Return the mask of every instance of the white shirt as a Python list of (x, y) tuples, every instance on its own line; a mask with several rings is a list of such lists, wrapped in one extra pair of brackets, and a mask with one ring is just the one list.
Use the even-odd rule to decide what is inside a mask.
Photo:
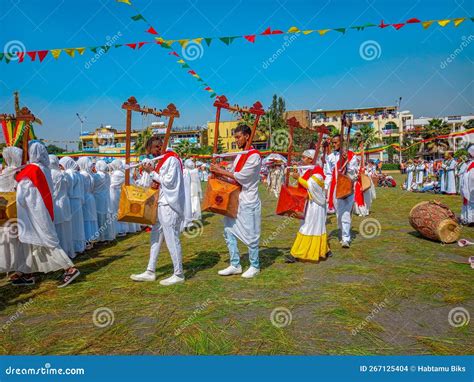
[(259, 202), (258, 186), (260, 179), (261, 159), (260, 155), (256, 153), (249, 156), (246, 161), (243, 167), (239, 172), (235, 172), (235, 168), (242, 154), (237, 155), (231, 168), (235, 179), (242, 187), (239, 197), (239, 202), (245, 204), (253, 204)]

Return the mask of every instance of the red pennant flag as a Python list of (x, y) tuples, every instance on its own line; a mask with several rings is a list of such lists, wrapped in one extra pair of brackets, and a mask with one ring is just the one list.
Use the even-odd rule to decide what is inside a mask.
[(283, 34), (284, 32), (280, 30), (274, 30), (273, 29), (272, 34)]
[(147, 32), (151, 34), (158, 35), (158, 34), (155, 29), (151, 26), (150, 27), (147, 31)]
[(207, 91), (212, 90), (210, 87), (206, 87), (207, 88), (203, 89)]
[(247, 35), (243, 37), (245, 38), (245, 39), (252, 43), (254, 43), (256, 38), (256, 35)]
[(397, 24), (392, 24), (395, 29), (398, 30), (402, 28), (405, 24), (406, 23), (399, 23)]
[(27, 54), (31, 59), (31, 61), (35, 61), (36, 55), (37, 52), (35, 51), (31, 51), (33, 52), (26, 52)]
[(391, 25), (392, 24), (384, 24), (384, 23), (383, 19), (379, 25), (380, 29), (381, 27), (382, 29), (387, 27)]
[(129, 48), (135, 49), (137, 44), (135, 43), (129, 43), (127, 44), (124, 45), (131, 47)]
[(138, 49), (140, 49), (143, 45), (147, 44), (147, 42), (139, 42), (138, 45)]
[(17, 52), (17, 56), (19, 59), (19, 63), (22, 63), (24, 60), (25, 52)]
[(197, 73), (193, 70), (189, 70), (188, 73), (192, 75), (195, 75)]
[(173, 55), (177, 57), (181, 57), (174, 51), (172, 52), (170, 52), (169, 55)]
[(418, 19), (416, 18), (412, 18), (406, 21), (407, 24), (412, 23), (418, 23), (422, 22)]
[(263, 35), (270, 35), (271, 33), (271, 28), (269, 27), (262, 33), (260, 34)]
[(48, 50), (42, 50), (44, 51), (39, 51), (37, 52), (38, 54), (39, 61), (42, 62), (49, 52)]

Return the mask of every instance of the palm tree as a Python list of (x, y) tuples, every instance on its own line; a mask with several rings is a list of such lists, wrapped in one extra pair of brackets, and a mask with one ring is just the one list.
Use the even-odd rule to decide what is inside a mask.
[[(440, 119), (435, 118), (430, 120), (428, 124), (423, 129), (421, 135), (422, 139), (429, 139), (441, 135), (446, 135), (451, 133), (451, 128), (448, 123)], [(432, 154), (436, 153), (438, 154), (448, 150), (449, 148), (449, 141), (442, 139), (434, 139), (434, 140), (421, 144), (419, 150), (419, 154), (422, 154), (425, 150)]]
[(356, 147), (360, 147), (363, 142), (364, 149), (367, 149), (371, 147), (380, 142), (380, 138), (374, 128), (368, 125), (363, 125), (354, 135), (354, 142)]
[(146, 143), (148, 139), (152, 137), (152, 131), (149, 129), (143, 129), (139, 134), (136, 141), (134, 148), (136, 153), (140, 155), (142, 155), (146, 153)]

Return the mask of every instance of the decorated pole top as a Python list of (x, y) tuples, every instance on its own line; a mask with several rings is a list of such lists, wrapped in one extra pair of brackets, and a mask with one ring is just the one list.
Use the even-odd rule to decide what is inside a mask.
[(252, 114), (258, 116), (264, 115), (265, 111), (262, 105), (259, 101), (255, 102), (252, 107), (248, 108), (249, 107), (241, 107), (236, 104), (232, 106), (229, 103), (225, 95), (217, 96), (215, 101), (213, 105), (218, 108), (226, 109), (230, 111), (244, 113)]
[(180, 114), (176, 107), (172, 102), (166, 108), (162, 110), (158, 110), (155, 108), (150, 108), (145, 106), (141, 108), (135, 97), (131, 95), (127, 101), (122, 104), (122, 109), (138, 112), (142, 114), (148, 115), (149, 114), (154, 115), (158, 117), (170, 117), (179, 118)]

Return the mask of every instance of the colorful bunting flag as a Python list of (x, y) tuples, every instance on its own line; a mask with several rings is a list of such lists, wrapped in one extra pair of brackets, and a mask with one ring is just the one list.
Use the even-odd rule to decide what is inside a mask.
[(457, 27), (463, 22), (467, 19), (465, 18), (457, 18), (453, 19), (453, 20), (455, 27)]
[(65, 48), (64, 50), (69, 56), (73, 58), (75, 53), (75, 49), (73, 48)]
[(254, 43), (256, 38), (256, 35), (247, 35), (243, 37), (245, 38), (245, 39), (252, 43)]
[(432, 24), (435, 21), (430, 20), (432, 21), (425, 21), (421, 23), (424, 29), (428, 29)]
[(146, 31), (149, 33), (154, 35), (158, 35), (158, 34), (152, 26), (150, 26), (150, 28)]
[(116, 0), (117, 2), (124, 3), (128, 5), (132, 5), (131, 4), (130, 0)]
[(124, 44), (127, 46), (131, 48), (131, 49), (135, 49), (137, 44), (135, 43), (126, 43), (128, 44)]
[(42, 62), (49, 52), (48, 50), (42, 50), (37, 52), (40, 63)]
[(452, 20), (450, 19), (446, 19), (444, 20), (438, 20), (438, 24), (443, 27), (444, 27)]
[(17, 52), (17, 56), (20, 64), (21, 63), (24, 61), (25, 52)]
[(379, 25), (380, 29), (381, 27), (382, 29), (387, 27), (391, 25), (389, 24), (384, 24), (384, 22), (382, 19), (381, 22)]
[(219, 38), (224, 44), (229, 45), (233, 42), (235, 38), (238, 38), (236, 37), (223, 37)]
[(321, 29), (323, 30), (318, 30), (318, 33), (322, 36), (326, 34), (326, 33), (330, 31), (330, 29)]
[(30, 57), (31, 61), (35, 61), (36, 57), (36, 53), (38, 52), (35, 51), (31, 51), (33, 52), (26, 52), (29, 57)]
[(80, 54), (78, 55), (83, 55), (83, 53), (84, 53), (86, 49), (85, 47), (80, 47), (82, 48), (76, 48), (76, 51)]
[(406, 21), (407, 24), (416, 23), (420, 23), (420, 20), (416, 18), (412, 18)]
[(146, 21), (144, 17), (140, 14), (133, 16), (130, 18), (135, 21), (143, 20)]
[(204, 38), (205, 41), (208, 47), (211, 45), (212, 39), (213, 38)]
[(334, 29), (334, 30), (343, 34), (345, 34), (346, 30), (346, 28), (338, 28)]
[(293, 26), (289, 28), (288, 33), (299, 33), (300, 31), (300, 29), (296, 28), (298, 27)]
[(405, 24), (406, 23), (398, 23), (396, 24), (392, 24), (393, 27), (397, 30), (401, 29)]
[(54, 49), (49, 51), (51, 52), (51, 53), (55, 60), (56, 59), (59, 57), (59, 56), (61, 52), (61, 49)]

